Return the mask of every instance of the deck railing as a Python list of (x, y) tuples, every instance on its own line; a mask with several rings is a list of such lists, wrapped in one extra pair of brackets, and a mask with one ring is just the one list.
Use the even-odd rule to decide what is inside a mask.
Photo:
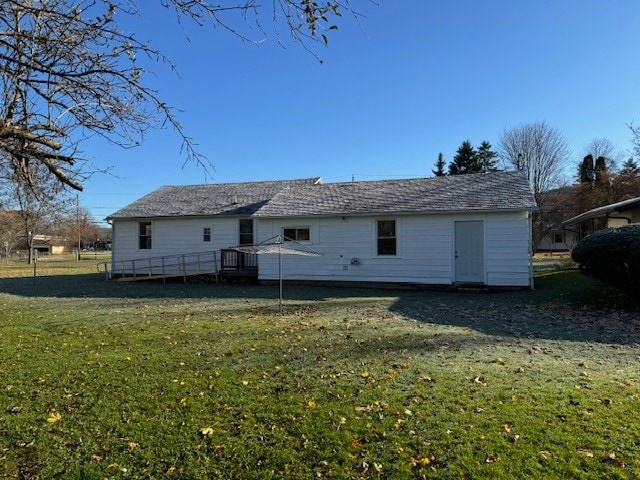
[(220, 250), (215, 251), (199, 252), (151, 257), (101, 263), (106, 274), (111, 278), (128, 278), (132, 279), (155, 278), (162, 278), (164, 282), (168, 278), (182, 277), (185, 283), (188, 276), (209, 274), (217, 276), (219, 272), (219, 262)]
[(214, 275), (217, 282), (222, 271), (239, 271), (249, 269), (257, 270), (257, 255), (240, 252), (232, 249), (223, 249), (214, 251), (187, 253), (108, 262), (102, 262), (98, 264), (98, 270), (105, 273), (108, 279), (115, 278), (137, 280), (160, 278), (165, 282), (167, 278), (181, 277), (186, 284), (188, 276), (203, 275)]
[(241, 270), (253, 268), (257, 268), (258, 265), (257, 254), (242, 252), (232, 249), (223, 249), (221, 252), (221, 262), (220, 262), (222, 270)]

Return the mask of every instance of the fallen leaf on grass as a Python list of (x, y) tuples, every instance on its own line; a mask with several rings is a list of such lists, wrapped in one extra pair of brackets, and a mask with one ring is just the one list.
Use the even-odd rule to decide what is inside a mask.
[(371, 405), (368, 405), (364, 406), (357, 406), (355, 407), (355, 411), (359, 413), (371, 413), (373, 409)]
[(496, 453), (491, 453), (493, 454), (489, 454), (486, 459), (486, 463), (493, 463), (499, 460), (499, 455)]
[(505, 360), (501, 357), (497, 357), (495, 361), (495, 363), (499, 364), (500, 365), (505, 365)]
[(626, 465), (623, 459), (622, 458), (617, 456), (615, 452), (611, 451), (609, 451), (603, 460), (603, 462), (605, 462), (613, 464), (620, 467), (624, 467)]
[(56, 411), (51, 411), (53, 412), (50, 412), (47, 418), (47, 422), (52, 424), (57, 422), (57, 421), (61, 420), (61, 414)]
[(203, 436), (209, 436), (213, 434), (214, 432), (214, 430), (210, 427), (205, 427), (200, 429), (200, 434)]
[(411, 465), (414, 467), (418, 468), (425, 467), (431, 464), (431, 459), (427, 456), (417, 456), (411, 458)]
[(577, 449), (577, 452), (587, 457), (592, 458), (594, 457), (594, 453), (593, 452), (590, 448), (586, 447), (581, 447)]
[(316, 408), (317, 405), (315, 401), (312, 400), (307, 403), (307, 407), (312, 410)]
[(483, 386), (486, 386), (487, 384), (484, 377), (482, 376), (475, 376), (473, 380), (474, 383), (479, 384)]

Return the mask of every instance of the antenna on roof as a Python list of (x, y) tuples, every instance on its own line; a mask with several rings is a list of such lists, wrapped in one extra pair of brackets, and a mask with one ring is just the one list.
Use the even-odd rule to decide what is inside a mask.
[(355, 177), (353, 173), (352, 175), (352, 179), (351, 180), (353, 184), (355, 181)]

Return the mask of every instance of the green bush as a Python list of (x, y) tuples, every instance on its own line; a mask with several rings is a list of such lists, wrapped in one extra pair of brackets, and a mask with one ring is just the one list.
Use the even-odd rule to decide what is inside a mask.
[(596, 232), (586, 237), (575, 246), (572, 252), (572, 258), (580, 264), (580, 270), (584, 275), (594, 277), (609, 285), (619, 288), (636, 298), (640, 296), (640, 223), (617, 228), (607, 229)]

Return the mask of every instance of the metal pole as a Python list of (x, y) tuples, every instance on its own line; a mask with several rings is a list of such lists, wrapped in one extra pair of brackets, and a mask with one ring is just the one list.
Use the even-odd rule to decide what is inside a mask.
[(37, 249), (33, 249), (33, 254), (32, 252), (33, 260), (33, 283), (35, 286), (36, 280), (36, 276), (37, 256)]
[(77, 242), (78, 240), (77, 249), (77, 261), (81, 260), (81, 252), (80, 254), (81, 246), (81, 240), (80, 219), (79, 200), (79, 196), (77, 193), (76, 198), (76, 224), (78, 232), (78, 237)]
[(279, 255), (278, 253), (279, 261), (279, 312), (282, 313), (283, 309), (283, 282), (282, 263), (281, 246), (278, 246)]

